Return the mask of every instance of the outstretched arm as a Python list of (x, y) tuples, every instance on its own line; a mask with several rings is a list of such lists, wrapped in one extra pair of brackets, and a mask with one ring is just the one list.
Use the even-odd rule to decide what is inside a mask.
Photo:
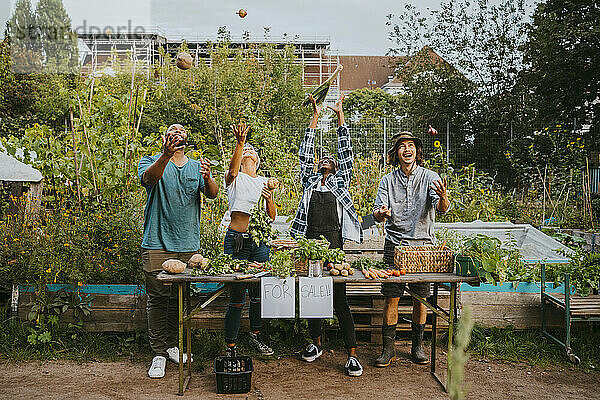
[(162, 136), (162, 141), (163, 143), (161, 156), (151, 165), (144, 172), (141, 179), (143, 184), (147, 186), (154, 186), (160, 180), (169, 161), (175, 152), (185, 147), (180, 135), (173, 135), (169, 133)]
[(211, 172), (211, 165), (209, 159), (201, 159), (201, 174), (203, 178), (204, 183), (203, 192), (207, 198), (212, 199), (216, 198), (218, 194), (218, 190), (219, 190), (218, 186), (212, 177)]
[(234, 181), (238, 174), (240, 169), (241, 163), (242, 154), (246, 139), (247, 134), (250, 127), (244, 123), (240, 122), (237, 126), (232, 125), (230, 126), (236, 138), (236, 146), (231, 160), (229, 166), (229, 168), (225, 176), (225, 181), (227, 187)]
[(346, 187), (349, 187), (352, 178), (353, 160), (353, 150), (349, 131), (344, 122), (343, 105), (344, 95), (343, 93), (333, 107), (327, 106), (336, 113), (338, 120), (338, 127), (337, 131), (338, 139), (338, 146), (337, 153), (339, 165), (339, 169), (337, 173), (342, 176)]
[(310, 124), (305, 133), (303, 140), (300, 145), (299, 150), (300, 174), (300, 178), (303, 185), (307, 183), (308, 178), (314, 173), (314, 140), (316, 131), (315, 130), (322, 107), (317, 105), (315, 99), (309, 94), (309, 98), (312, 104), (313, 110), (313, 116)]
[(339, 98), (338, 100), (333, 107), (329, 106), (327, 107), (336, 113), (338, 121), (338, 126), (343, 126), (345, 123), (343, 108), (343, 101), (346, 95), (342, 93)]
[(450, 203), (447, 190), (447, 178), (442, 179), (433, 181), (430, 187), (430, 195), (434, 199), (434, 203), (437, 211), (441, 213), (446, 213), (450, 207)]
[(274, 201), (273, 195), (274, 189), (269, 189), (267, 185), (268, 184), (264, 184), (261, 194), (261, 196), (265, 198), (266, 204), (266, 211), (270, 218), (274, 221), (277, 214), (277, 209), (275, 204)]
[(309, 128), (312, 129), (316, 129), (318, 120), (320, 113), (321, 112), (323, 107), (322, 105), (318, 106), (315, 99), (313, 98), (312, 94), (309, 94), (309, 99), (312, 105), (313, 112), (313, 116), (310, 123)]

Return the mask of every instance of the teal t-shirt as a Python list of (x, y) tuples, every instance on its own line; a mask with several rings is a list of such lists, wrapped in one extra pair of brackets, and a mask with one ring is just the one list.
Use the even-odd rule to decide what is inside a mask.
[[(147, 202), (144, 213), (145, 217), (142, 247), (148, 249), (162, 249), (174, 252), (184, 252), (197, 251), (199, 247), (200, 213), (200, 195), (204, 187), (204, 182), (201, 172), (201, 165), (198, 161), (188, 158), (187, 163), (181, 167), (176, 166), (172, 161), (168, 163), (161, 178), (156, 185), (152, 186), (143, 185), (147, 192)], [(138, 166), (138, 173), (140, 181), (144, 172), (159, 158), (161, 154), (151, 156), (146, 156), (141, 159)]]

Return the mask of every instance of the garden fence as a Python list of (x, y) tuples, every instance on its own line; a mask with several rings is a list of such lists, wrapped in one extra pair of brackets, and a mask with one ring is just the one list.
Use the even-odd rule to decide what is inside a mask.
[[(406, 119), (383, 118), (364, 122), (347, 122), (351, 134), (355, 156), (363, 157), (375, 154), (382, 156), (382, 163), (391, 144), (391, 140), (394, 134), (404, 131), (410, 131), (422, 140), (425, 159), (431, 158), (436, 152), (441, 151), (452, 164), (456, 166), (467, 165), (478, 161), (472, 152), (476, 146), (483, 146), (477, 153), (489, 153), (490, 158), (502, 156), (507, 151), (508, 145), (507, 141), (499, 137), (493, 137), (487, 138), (485, 143), (476, 143), (472, 134), (465, 129), (451, 125), (449, 121), (433, 121), (425, 125)], [(337, 124), (335, 120), (318, 125), (315, 143), (316, 151), (318, 156), (325, 154), (336, 154), (336, 134)], [(296, 137), (299, 144), (306, 126), (301, 126), (286, 125), (280, 128), (289, 137)], [(433, 130), (428, 129), (430, 124)]]

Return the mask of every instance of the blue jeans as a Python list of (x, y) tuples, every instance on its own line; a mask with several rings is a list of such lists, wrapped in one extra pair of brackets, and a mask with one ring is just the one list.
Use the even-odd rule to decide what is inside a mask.
[[(242, 310), (245, 303), (246, 291), (248, 291), (250, 299), (249, 315), (250, 323), (250, 327), (252, 331), (260, 331), (262, 327), (261, 309), (260, 302), (260, 284), (256, 283), (251, 284), (239, 283), (230, 284), (230, 300), (225, 317), (225, 339), (228, 344), (236, 343), (238, 336), (241, 320)], [(270, 249), (263, 243), (258, 247), (249, 235), (238, 232), (228, 228), (224, 240), (224, 254), (231, 254), (233, 259), (241, 259), (250, 261), (263, 262), (268, 261), (270, 254)], [(236, 240), (239, 248), (235, 253)], [(239, 237), (244, 234), (247, 237)]]

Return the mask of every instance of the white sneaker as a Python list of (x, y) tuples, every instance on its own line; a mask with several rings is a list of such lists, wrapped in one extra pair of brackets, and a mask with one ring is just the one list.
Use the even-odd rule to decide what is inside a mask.
[[(173, 347), (166, 350), (170, 360), (177, 364), (179, 363), (179, 351), (178, 347)], [(183, 354), (183, 363), (187, 363), (187, 354), (185, 351)], [(193, 354), (191, 354), (191, 362), (193, 362)]]
[(164, 377), (165, 373), (166, 359), (164, 356), (155, 356), (152, 361), (152, 365), (151, 365), (149, 370), (148, 371), (148, 376), (151, 378), (160, 378)]

